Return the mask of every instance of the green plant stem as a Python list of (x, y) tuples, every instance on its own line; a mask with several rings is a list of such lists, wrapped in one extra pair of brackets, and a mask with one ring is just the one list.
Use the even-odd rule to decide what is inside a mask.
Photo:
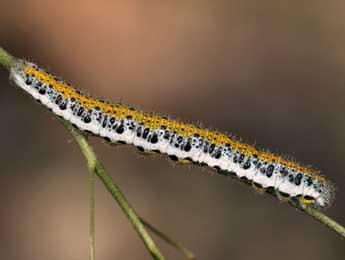
[[(89, 176), (90, 207), (90, 231), (92, 235), (89, 237), (93, 237), (93, 223), (94, 221), (93, 216), (94, 206), (93, 194), (94, 192), (94, 181), (93, 177), (95, 171), (112, 195), (116, 200), (115, 196), (122, 197), (122, 202), (117, 200), (117, 201), (123, 209), (128, 218), (127, 211), (123, 207), (127, 208), (130, 205), (126, 202), (128, 205), (122, 205), (124, 200), (126, 200), (119, 188), (108, 174), (100, 162), (96, 157), (96, 154), (92, 155), (91, 161), (95, 160), (95, 163), (89, 163), (90, 153), (93, 153), (92, 148), (88, 142), (86, 137), (78, 130), (73, 127), (70, 123), (62, 119), (59, 119), (65, 127), (69, 130), (76, 141), (85, 157), (88, 162)], [(141, 218), (136, 215), (134, 221), (137, 224), (138, 219), (144, 227), (145, 226), (162, 239), (174, 247), (184, 255), (189, 260), (195, 260), (194, 254), (189, 250), (180, 244), (181, 243), (176, 242), (168, 236), (160, 231), (152, 225), (142, 218)], [(97, 173), (99, 171), (104, 173), (102, 179)], [(88, 147), (85, 149), (92, 149), (84, 153), (85, 145)], [(94, 248), (92, 243), (89, 249)], [(118, 192), (113, 192), (115, 188)], [(154, 258), (157, 259), (164, 259), (162, 258)], [(132, 214), (135, 214), (133, 210)], [(148, 243), (152, 243), (149, 240)], [(105, 176), (107, 180), (104, 179)], [(133, 222), (131, 221), (134, 226)], [(90, 255), (91, 257), (91, 250)]]
[(143, 224), (144, 225), (155, 234), (182, 253), (188, 260), (196, 260), (194, 253), (189, 250), (186, 248), (181, 244), (171, 239), (170, 237), (163, 233), (152, 225), (142, 218), (140, 218), (140, 219)]
[(89, 171), (95, 172), (96, 174), (101, 180), (113, 197), (117, 202), (120, 206), (125, 214), (132, 224), (134, 228), (137, 232), (146, 246), (148, 250), (154, 259), (160, 260), (164, 259), (164, 258), (151, 238), (145, 229), (139, 218), (134, 211), (119, 188), (114, 181), (109, 175), (101, 163), (97, 158), (92, 148), (89, 144), (84, 136), (68, 122), (64, 120), (61, 120), (62, 123), (72, 135), (79, 147), (87, 162), (88, 167)]
[(93, 169), (87, 169), (89, 170), (88, 179), (89, 199), (89, 259), (91, 260), (95, 260), (95, 243), (94, 245), (95, 237), (95, 232), (94, 213), (94, 173)]
[(290, 201), (290, 204), (308, 215), (312, 216), (314, 218), (323, 224), (343, 237), (345, 237), (345, 227), (341, 225), (323, 213), (309, 206), (304, 205), (298, 203), (294, 201)]
[[(106, 172), (103, 166), (97, 159), (91, 147), (82, 135), (78, 134), (77, 130), (72, 127), (68, 122), (62, 121), (66, 128), (70, 131), (77, 142), (88, 163), (89, 169), (93, 169), (97, 175), (102, 181), (114, 198), (119, 204), (136, 229), (142, 239), (153, 255), (156, 251), (155, 259), (163, 259), (163, 258), (154, 244), (152, 240), (148, 235), (140, 221), (133, 211), (117, 186)], [(291, 201), (291, 205), (301, 210), (316, 219), (323, 224), (343, 237), (345, 237), (345, 227), (335, 221), (316, 209), (303, 205), (299, 205)], [(2, 48), (0, 46), (0, 64), (9, 71), (16, 59)]]
[(6, 51), (0, 46), (0, 63), (5, 69), (9, 71), (14, 64), (16, 60), (13, 56)]

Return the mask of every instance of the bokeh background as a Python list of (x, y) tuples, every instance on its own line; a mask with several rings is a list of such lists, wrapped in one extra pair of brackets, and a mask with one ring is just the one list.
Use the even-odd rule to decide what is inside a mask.
[[(244, 141), (283, 155), (293, 155), (298, 161), (314, 166), (336, 184), (336, 201), (326, 213), (345, 225), (345, 193), (344, 170), (345, 142), (345, 32), (345, 1), (302, 0), (296, 1), (201, 0), (119, 1), (87, 1), (0, 0), (0, 45), (15, 55), (37, 62), (86, 92), (96, 96), (133, 105), (146, 111), (152, 111), (240, 136)], [(309, 217), (267, 195), (259, 195), (247, 186), (198, 168), (175, 166), (164, 157), (139, 156), (131, 146), (110, 147), (97, 138), (91, 138), (95, 150), (139, 214), (195, 252), (199, 259), (315, 259), (345, 259), (345, 241), (336, 234)], [(1, 150), (0, 154), (1, 176), (0, 240), (1, 258), (9, 260), (22, 259), (33, 260), (88, 259), (88, 208), (87, 171), (83, 158), (67, 132), (50, 113), (8, 82), (8, 72), (0, 69), (0, 84)], [(137, 235), (101, 183), (96, 181), (96, 255), (98, 259), (151, 259)], [(160, 240), (155, 239), (167, 259), (184, 259), (175, 250)]]

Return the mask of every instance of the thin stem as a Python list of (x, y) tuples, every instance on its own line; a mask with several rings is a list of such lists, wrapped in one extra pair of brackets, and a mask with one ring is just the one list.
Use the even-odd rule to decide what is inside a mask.
[(15, 62), (16, 60), (13, 56), (6, 51), (0, 46), (0, 63), (3, 67), (9, 71)]
[(101, 163), (97, 158), (92, 148), (87, 141), (83, 135), (69, 123), (64, 120), (61, 120), (62, 123), (68, 130), (72, 135), (79, 147), (87, 162), (88, 167), (89, 171), (95, 172), (109, 191), (120, 206), (125, 214), (132, 224), (134, 228), (137, 232), (146, 246), (153, 258), (159, 260), (163, 260), (164, 258), (158, 249), (154, 242), (145, 229), (139, 218), (134, 211), (128, 202), (120, 189), (109, 175)]
[[(93, 216), (94, 208), (94, 172), (101, 171), (105, 171), (104, 166), (99, 167), (101, 164), (96, 157), (96, 164), (95, 164), (88, 160), (89, 178), (89, 183), (90, 205), (90, 260), (93, 252), (94, 253), (94, 246), (91, 239), (94, 235), (94, 214)], [(159, 237), (174, 247), (184, 255), (189, 260), (195, 260), (195, 257), (193, 253), (179, 243), (170, 238), (169, 236), (160, 231), (142, 218), (138, 217), (140, 222), (154, 233)], [(82, 149), (76, 138), (83, 138), (88, 145), (92, 148), (88, 142), (86, 137), (76, 129), (64, 120), (60, 119), (63, 125), (69, 130), (81, 149)], [(76, 132), (76, 133), (70, 131), (72, 130)], [(107, 177), (111, 179), (110, 175)], [(112, 184), (116, 187), (115, 183)], [(112, 193), (113, 197), (115, 195)], [(94, 260), (94, 254), (93, 258)]]
[(89, 226), (90, 224), (89, 231), (89, 259), (91, 260), (95, 260), (95, 236), (94, 209), (94, 173), (93, 169), (89, 169), (88, 180), (89, 200)]
[(341, 225), (323, 213), (312, 207), (304, 205), (294, 201), (290, 201), (290, 204), (305, 213), (311, 216), (323, 224), (343, 237), (345, 237), (345, 227)]
[(181, 244), (173, 240), (167, 235), (163, 233), (152, 225), (142, 218), (140, 218), (140, 219), (144, 226), (145, 226), (155, 234), (162, 239), (182, 253), (188, 260), (196, 260), (194, 253), (189, 250), (186, 248)]

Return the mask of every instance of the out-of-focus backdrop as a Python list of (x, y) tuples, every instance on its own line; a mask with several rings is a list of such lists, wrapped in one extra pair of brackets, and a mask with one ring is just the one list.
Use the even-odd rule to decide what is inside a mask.
[[(0, 45), (15, 55), (38, 63), (86, 92), (96, 96), (133, 105), (147, 111), (152, 111), (190, 122), (201, 122), (203, 126), (237, 135), (247, 142), (280, 154), (294, 156), (298, 161), (315, 167), (336, 184), (336, 201), (326, 213), (345, 225), (345, 183), (344, 179), (345, 135), (345, 8), (344, 1), (285, 1), (210, 0), (164, 1), (84, 1), (2, 0), (0, 4)], [(194, 251), (199, 259), (281, 259), (345, 259), (345, 241), (336, 234), (309, 217), (267, 195), (259, 195), (247, 186), (195, 167), (188, 168), (175, 166), (164, 157), (140, 157), (132, 147), (109, 147), (97, 138), (91, 138), (97, 153), (139, 214)], [(9, 260), (22, 259), (33, 260), (88, 259), (88, 210), (87, 171), (83, 158), (67, 132), (50, 113), (8, 82), (8, 73), (0, 69), (0, 84), (1, 150), (0, 154), (1, 176), (0, 240), (1, 258)], [(96, 254), (98, 259), (151, 259), (142, 243), (116, 204), (98, 180), (96, 186)], [(176, 251), (160, 240), (155, 239), (167, 259), (183, 259)]]

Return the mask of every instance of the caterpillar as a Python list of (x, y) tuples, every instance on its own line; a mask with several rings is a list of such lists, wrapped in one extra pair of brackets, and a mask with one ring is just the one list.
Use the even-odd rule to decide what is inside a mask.
[(136, 146), (140, 151), (148, 153), (160, 153), (168, 155), (172, 160), (182, 163), (191, 163), (212, 168), (222, 175), (233, 177), (254, 187), (258, 190), (271, 194), (283, 201), (296, 200), (302, 204), (318, 208), (323, 208), (330, 205), (334, 196), (334, 189), (332, 184), (314, 170), (279, 156), (258, 149), (219, 132), (207, 130), (191, 124), (181, 122), (154, 114), (150, 114), (118, 103), (111, 103), (85, 95), (69, 84), (47, 72), (34, 63), (19, 59), (11, 69), (10, 78), (14, 83), (55, 114), (65, 119), (81, 130), (103, 138), (108, 142), (130, 144)]

